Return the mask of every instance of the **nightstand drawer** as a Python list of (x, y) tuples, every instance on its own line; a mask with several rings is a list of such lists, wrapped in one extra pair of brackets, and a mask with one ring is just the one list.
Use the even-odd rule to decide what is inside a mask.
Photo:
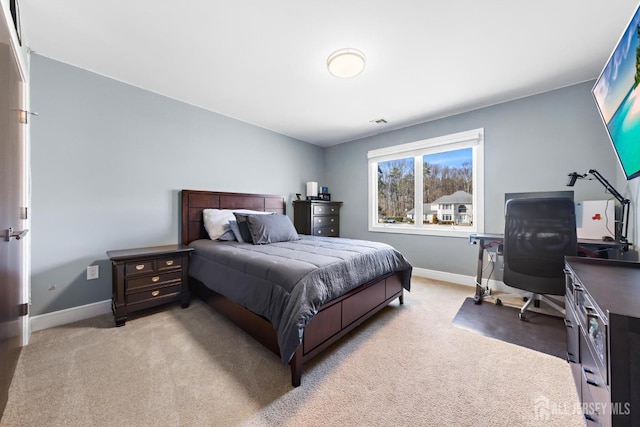
[(129, 294), (141, 288), (150, 287), (157, 287), (166, 286), (173, 283), (179, 284), (182, 279), (182, 271), (175, 271), (177, 272), (165, 273), (134, 278), (126, 280), (126, 293)]
[(173, 257), (163, 258), (156, 260), (156, 271), (161, 272), (174, 270), (182, 268), (181, 260), (182, 262), (182, 257)]
[(138, 303), (155, 299), (161, 299), (161, 297), (171, 295), (178, 295), (181, 291), (181, 285), (177, 283), (177, 285), (165, 287), (138, 292), (127, 295), (127, 303), (130, 304)]
[(339, 216), (335, 215), (329, 215), (325, 216), (314, 216), (313, 221), (313, 225), (314, 227), (337, 226), (338, 223), (339, 225)]
[(143, 260), (142, 261), (130, 262), (125, 264), (125, 275), (127, 276), (143, 274), (149, 273), (154, 271), (154, 260)]

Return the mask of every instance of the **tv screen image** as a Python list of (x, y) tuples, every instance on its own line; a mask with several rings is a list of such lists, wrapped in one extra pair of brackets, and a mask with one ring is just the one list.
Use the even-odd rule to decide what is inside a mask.
[(610, 139), (627, 180), (640, 176), (640, 51), (638, 51), (640, 35), (640, 6), (636, 11), (606, 64), (593, 89), (593, 93), (598, 109), (606, 127)]

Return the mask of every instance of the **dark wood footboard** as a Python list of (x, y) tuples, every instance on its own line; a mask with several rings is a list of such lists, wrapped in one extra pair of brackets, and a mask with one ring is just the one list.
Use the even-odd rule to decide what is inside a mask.
[[(403, 304), (403, 291), (400, 272), (381, 277), (358, 287), (346, 294), (323, 305), (305, 329), (303, 341), (290, 362), (292, 386), (296, 387), (301, 384), (303, 365), (397, 298)], [(280, 356), (276, 333), (272, 325), (264, 318), (242, 307), (223, 296), (209, 289), (199, 281), (191, 278), (191, 291), (277, 355)]]
[(301, 384), (302, 369), (304, 364), (378, 312), (398, 297), (403, 304), (403, 289), (400, 273), (395, 273), (374, 280), (357, 288), (346, 294), (323, 305), (304, 330), (303, 343), (298, 347), (294, 356), (290, 363), (291, 369), (292, 385), (296, 387)]

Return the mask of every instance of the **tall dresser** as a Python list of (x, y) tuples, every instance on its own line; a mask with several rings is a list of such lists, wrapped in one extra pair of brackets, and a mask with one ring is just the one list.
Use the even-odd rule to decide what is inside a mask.
[(339, 237), (339, 231), (340, 209), (342, 202), (336, 201), (328, 201), (314, 200), (308, 201), (298, 200), (293, 202), (294, 210), (294, 226), (299, 234), (330, 237)]
[(566, 257), (566, 318), (568, 351), (567, 355), (587, 426), (640, 426), (640, 263), (634, 262), (590, 258)]

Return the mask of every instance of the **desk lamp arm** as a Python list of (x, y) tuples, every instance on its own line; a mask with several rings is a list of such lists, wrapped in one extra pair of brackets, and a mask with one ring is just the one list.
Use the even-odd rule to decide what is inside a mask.
[(621, 205), (622, 212), (621, 213), (623, 224), (620, 228), (620, 241), (625, 244), (623, 250), (628, 251), (628, 244), (627, 237), (629, 222), (629, 208), (630, 200), (623, 197), (596, 169), (591, 169), (587, 172), (590, 174), (605, 187), (605, 188)]

